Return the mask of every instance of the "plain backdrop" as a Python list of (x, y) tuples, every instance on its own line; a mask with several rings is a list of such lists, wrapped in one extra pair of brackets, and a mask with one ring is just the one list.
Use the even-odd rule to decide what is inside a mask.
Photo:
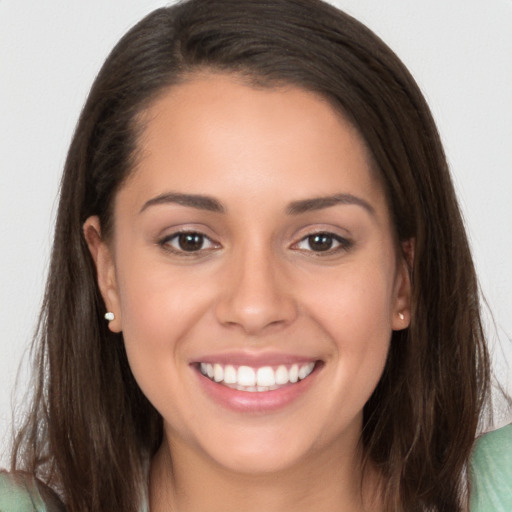
[[(18, 370), (34, 330), (42, 296), (50, 249), (60, 174), (75, 124), (89, 88), (106, 55), (125, 31), (152, 9), (167, 4), (160, 0), (52, 0), (38, 1), (0, 0), (0, 466), (5, 464), (11, 424), (12, 396)], [(421, 2), (406, 0), (339, 0), (334, 3), (368, 25), (391, 46), (413, 73), (433, 110), (445, 146), (465, 218), (483, 291), (494, 317), (498, 329), (489, 328), (496, 368), (501, 384), (511, 392), (512, 286), (512, 0), (433, 0)], [(24, 364), (18, 376), (18, 397), (30, 385), (28, 368)], [(503, 413), (495, 418), (498, 425), (510, 420)]]

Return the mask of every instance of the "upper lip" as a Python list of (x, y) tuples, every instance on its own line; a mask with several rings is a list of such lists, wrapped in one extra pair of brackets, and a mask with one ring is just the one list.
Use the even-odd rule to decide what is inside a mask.
[(285, 353), (269, 353), (227, 352), (229, 353), (208, 354), (192, 359), (190, 364), (206, 363), (239, 366), (248, 366), (256, 368), (266, 366), (273, 366), (297, 364), (302, 364), (318, 360), (320, 358), (313, 356), (308, 356)]

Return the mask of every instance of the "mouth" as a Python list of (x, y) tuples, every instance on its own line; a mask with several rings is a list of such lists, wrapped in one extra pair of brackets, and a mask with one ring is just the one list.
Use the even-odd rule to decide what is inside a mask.
[(204, 362), (198, 363), (198, 368), (201, 374), (211, 381), (220, 385), (239, 391), (254, 393), (263, 393), (278, 390), (300, 382), (308, 378), (313, 372), (319, 361), (309, 361), (309, 362), (289, 364), (283, 364), (276, 366), (267, 366), (255, 367), (244, 365), (236, 366), (238, 365)]

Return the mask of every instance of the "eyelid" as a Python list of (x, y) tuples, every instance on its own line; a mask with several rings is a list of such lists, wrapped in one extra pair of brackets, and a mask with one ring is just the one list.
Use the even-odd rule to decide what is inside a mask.
[[(198, 229), (190, 228), (180, 228), (159, 238), (157, 244), (167, 251), (180, 256), (189, 257), (197, 257), (216, 249), (221, 248), (220, 243), (216, 242), (213, 238), (202, 231)], [(185, 234), (196, 235), (200, 235), (204, 240), (209, 242), (210, 247), (205, 248), (203, 247), (195, 251), (187, 251), (174, 246), (170, 242), (174, 240), (178, 240), (178, 237)]]
[[(340, 252), (347, 252), (353, 247), (354, 243), (352, 239), (348, 237), (340, 235), (328, 229), (318, 228), (320, 229), (314, 229), (301, 236), (299, 240), (290, 245), (292, 249), (305, 253), (310, 253), (316, 257), (324, 257), (336, 254)], [(307, 239), (316, 235), (325, 235), (330, 237), (335, 241), (337, 245), (324, 251), (316, 251), (311, 248), (310, 249), (298, 247), (303, 242), (307, 243)]]
[[(180, 256), (189, 257), (197, 257), (204, 256), (217, 249), (221, 249), (222, 245), (213, 237), (205, 232), (207, 230), (193, 226), (180, 226), (156, 239), (156, 244), (166, 251)], [(312, 226), (301, 230), (302, 234), (297, 234), (294, 242), (288, 247), (298, 252), (307, 253), (316, 257), (325, 257), (348, 251), (354, 246), (354, 242), (350, 236), (344, 236), (336, 232), (332, 226)], [(202, 241), (205, 242), (206, 247), (203, 246), (196, 250), (187, 251), (172, 243), (179, 240), (178, 236), (187, 234), (202, 236)], [(311, 247), (301, 247), (301, 245), (308, 242), (308, 238), (317, 235), (325, 235), (333, 239), (333, 246), (325, 250), (315, 250)]]

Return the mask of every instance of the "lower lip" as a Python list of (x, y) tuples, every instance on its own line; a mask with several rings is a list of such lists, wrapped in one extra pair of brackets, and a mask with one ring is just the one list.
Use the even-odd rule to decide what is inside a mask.
[(199, 369), (195, 369), (201, 385), (209, 397), (222, 406), (237, 412), (252, 413), (264, 413), (276, 411), (287, 406), (296, 400), (307, 391), (314, 381), (320, 368), (320, 364), (318, 362), (312, 373), (303, 380), (293, 384), (289, 384), (281, 388), (269, 391), (259, 392), (250, 392), (237, 390), (215, 382), (202, 374)]

